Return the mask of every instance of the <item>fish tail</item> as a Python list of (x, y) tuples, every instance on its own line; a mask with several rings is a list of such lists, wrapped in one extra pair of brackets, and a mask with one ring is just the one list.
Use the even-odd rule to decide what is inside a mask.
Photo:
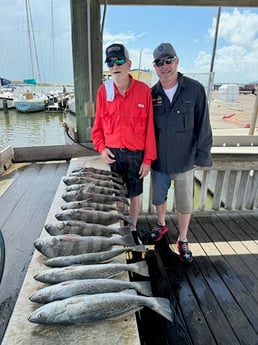
[(142, 243), (141, 245), (137, 245), (132, 247), (126, 248), (128, 250), (126, 250), (127, 252), (131, 251), (140, 252), (146, 253), (146, 249), (144, 245)]
[(173, 320), (171, 307), (169, 299), (160, 297), (148, 297), (154, 301), (153, 305), (151, 308), (159, 314), (161, 315), (168, 320), (172, 322)]
[(125, 207), (118, 207), (115, 209), (119, 212), (117, 213), (124, 214), (126, 211)]
[(118, 240), (121, 245), (125, 245), (126, 246), (131, 247), (135, 246), (134, 240), (131, 234), (131, 233), (129, 234), (119, 238)]
[(129, 224), (134, 225), (133, 221), (131, 217), (132, 216), (126, 216), (119, 214), (119, 218), (122, 220), (123, 220)]
[(119, 201), (125, 204), (125, 205), (129, 205), (129, 200), (128, 202), (127, 198), (123, 197), (119, 196), (121, 197), (118, 196), (114, 198), (116, 199), (114, 200)]
[(147, 262), (145, 261), (139, 261), (139, 262), (131, 264), (127, 264), (130, 265), (132, 265), (132, 270), (133, 272), (143, 276), (149, 276), (149, 272)]
[(129, 227), (130, 226), (127, 226), (119, 228), (119, 233), (123, 236), (127, 235), (131, 233), (131, 231)]
[(151, 285), (150, 281), (140, 281), (138, 282), (134, 282), (135, 287), (138, 292), (145, 296), (153, 296), (152, 292)]

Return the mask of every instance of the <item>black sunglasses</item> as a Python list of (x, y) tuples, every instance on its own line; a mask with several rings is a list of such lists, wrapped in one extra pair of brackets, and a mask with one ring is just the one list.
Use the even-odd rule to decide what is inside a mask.
[(126, 59), (118, 59), (114, 60), (108, 60), (107, 62), (107, 66), (109, 67), (113, 67), (115, 63), (118, 67), (119, 66), (124, 65), (126, 61)]
[(156, 60), (155, 63), (156, 66), (159, 67), (163, 66), (165, 64), (172, 64), (176, 59), (175, 55), (174, 57), (164, 59)]

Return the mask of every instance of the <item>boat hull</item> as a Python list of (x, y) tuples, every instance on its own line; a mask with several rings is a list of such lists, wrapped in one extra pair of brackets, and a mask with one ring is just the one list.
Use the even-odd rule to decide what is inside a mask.
[(16, 101), (15, 103), (15, 107), (18, 112), (28, 113), (33, 112), (37, 112), (44, 111), (45, 107), (44, 100), (42, 101)]

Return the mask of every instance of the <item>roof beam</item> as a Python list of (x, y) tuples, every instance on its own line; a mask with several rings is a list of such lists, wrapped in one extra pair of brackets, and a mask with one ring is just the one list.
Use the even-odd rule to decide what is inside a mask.
[(161, 5), (170, 6), (168, 5), (177, 6), (211, 6), (216, 7), (220, 6), (225, 7), (258, 7), (257, 0), (201, 0), (100, 0), (100, 3), (103, 4), (107, 3), (109, 5), (148, 5), (163, 6)]

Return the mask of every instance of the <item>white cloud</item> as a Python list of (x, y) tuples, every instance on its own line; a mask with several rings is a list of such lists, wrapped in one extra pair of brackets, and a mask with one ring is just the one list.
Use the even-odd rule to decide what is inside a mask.
[(108, 46), (113, 43), (123, 43), (126, 47), (129, 43), (137, 41), (137, 39), (142, 37), (146, 34), (144, 33), (137, 34), (133, 32), (128, 32), (113, 34), (107, 31), (105, 31), (103, 35), (104, 48)]
[[(246, 46), (251, 46), (253, 41), (257, 40), (258, 26), (258, 15), (253, 12), (246, 10), (241, 13), (238, 9), (234, 9), (232, 13), (226, 12), (222, 12), (219, 25), (219, 38), (222, 39), (231, 44)], [(216, 24), (216, 19), (214, 17), (211, 30), (209, 28), (209, 33), (212, 38), (214, 37), (215, 28)]]
[[(257, 57), (258, 41), (258, 14), (255, 13), (248, 10), (241, 12), (237, 9), (235, 9), (231, 12), (222, 12), (219, 25), (218, 38), (218, 47), (216, 51), (214, 68), (215, 72), (215, 80), (218, 82), (250, 82), (258, 79), (258, 61)], [(211, 55), (204, 52), (200, 52), (195, 62), (196, 67), (201, 70), (207, 67), (207, 60), (211, 60)], [(214, 37), (216, 22), (216, 17), (213, 21), (212, 26), (208, 31), (212, 40)]]

